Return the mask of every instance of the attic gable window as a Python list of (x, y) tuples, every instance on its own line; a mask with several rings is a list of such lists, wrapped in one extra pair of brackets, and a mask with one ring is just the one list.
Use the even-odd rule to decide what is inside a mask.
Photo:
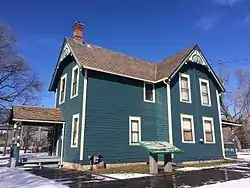
[(183, 102), (191, 103), (191, 93), (190, 80), (190, 76), (186, 74), (180, 74), (179, 81), (180, 97), (180, 101)]
[(72, 68), (72, 73), (71, 88), (71, 98), (73, 98), (77, 96), (78, 96), (79, 79), (79, 68), (77, 64), (76, 66)]
[(144, 81), (144, 102), (150, 102), (155, 103), (155, 88), (154, 84), (149, 83), (145, 83)]
[(200, 84), (200, 88), (201, 104), (204, 106), (211, 106), (210, 90), (209, 87), (209, 81), (204, 79), (199, 79)]
[(65, 102), (66, 90), (67, 76), (67, 74), (64, 74), (61, 78), (60, 83), (60, 87), (59, 100), (59, 104), (61, 104)]

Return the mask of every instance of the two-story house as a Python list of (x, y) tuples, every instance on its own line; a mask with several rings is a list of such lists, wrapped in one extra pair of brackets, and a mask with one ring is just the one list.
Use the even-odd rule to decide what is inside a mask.
[(56, 107), (60, 108), (65, 120), (64, 130), (58, 143), (62, 156), (65, 165), (89, 164), (88, 155), (102, 155), (107, 164), (148, 162), (148, 154), (138, 143), (142, 141), (167, 141), (185, 152), (173, 155), (173, 161), (177, 162), (184, 161), (213, 160), (223, 158), (224, 153), (219, 98), (224, 89), (220, 81), (206, 59), (200, 48), (196, 45), (187, 48), (160, 62), (152, 63), (113, 51), (85, 42), (84, 37), (84, 25), (78, 22), (73, 25), (73, 38), (65, 38), (61, 50), (49, 89), (55, 93)]

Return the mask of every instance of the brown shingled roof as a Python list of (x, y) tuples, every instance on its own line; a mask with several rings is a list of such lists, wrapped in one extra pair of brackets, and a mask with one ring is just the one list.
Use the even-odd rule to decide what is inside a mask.
[(195, 46), (187, 48), (180, 52), (159, 63), (153, 63), (142, 60), (119, 53), (115, 52), (93, 45), (85, 43), (80, 43), (70, 38), (66, 38), (66, 42), (68, 43), (72, 50), (74, 55), (77, 60), (83, 67), (99, 71), (104, 71), (104, 72), (127, 76), (150, 81), (154, 82), (159, 80), (170, 76), (183, 61), (192, 50)]
[(43, 121), (60, 122), (64, 122), (64, 119), (61, 112), (59, 108), (50, 108), (30, 106), (18, 106), (14, 105), (12, 108), (13, 117), (11, 118), (14, 120), (16, 119), (25, 121), (26, 120)]

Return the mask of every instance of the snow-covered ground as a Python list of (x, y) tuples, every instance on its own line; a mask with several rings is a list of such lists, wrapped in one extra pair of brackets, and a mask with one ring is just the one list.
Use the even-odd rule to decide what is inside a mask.
[(250, 152), (237, 152), (237, 158), (242, 160), (250, 162)]
[(250, 186), (250, 178), (245, 178), (243, 179), (235, 180), (224, 182), (217, 183), (213, 184), (200, 186), (199, 188), (239, 188), (237, 187), (244, 188), (249, 188)]
[(151, 176), (153, 175), (148, 174), (132, 173), (119, 173), (115, 174), (102, 174), (108, 177), (110, 177), (116, 179), (125, 179), (138, 178)]
[(9, 188), (16, 188), (14, 187), (23, 188), (65, 188), (68, 186), (65, 186), (57, 182), (44, 178), (34, 175), (24, 171), (12, 168), (3, 167), (1, 168), (0, 169), (0, 187)]

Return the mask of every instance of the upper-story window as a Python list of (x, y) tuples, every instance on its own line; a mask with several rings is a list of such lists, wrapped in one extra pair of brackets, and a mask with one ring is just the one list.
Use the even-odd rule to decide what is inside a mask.
[(204, 143), (215, 143), (215, 138), (214, 127), (213, 118), (207, 117), (202, 117), (203, 123), (204, 139)]
[(211, 106), (210, 90), (209, 87), (209, 81), (204, 79), (199, 79), (200, 84), (200, 88), (201, 104), (204, 106)]
[(181, 122), (182, 138), (182, 142), (185, 143), (195, 143), (194, 125), (193, 117), (192, 115), (182, 114), (181, 115)]
[(139, 117), (130, 116), (129, 119), (129, 145), (138, 145), (138, 144), (141, 140), (141, 118)]
[(150, 83), (145, 83), (144, 81), (144, 101), (146, 102), (150, 102), (154, 103), (155, 101), (155, 88), (154, 84)]
[(72, 73), (71, 88), (71, 98), (73, 98), (77, 96), (78, 96), (79, 79), (79, 68), (77, 64), (76, 66), (72, 68)]
[(191, 103), (191, 93), (190, 80), (190, 76), (186, 74), (180, 74), (179, 80), (180, 96), (180, 101), (183, 102)]
[(60, 87), (59, 100), (59, 104), (61, 104), (65, 102), (66, 90), (67, 78), (67, 74), (65, 73), (61, 78), (60, 83)]

